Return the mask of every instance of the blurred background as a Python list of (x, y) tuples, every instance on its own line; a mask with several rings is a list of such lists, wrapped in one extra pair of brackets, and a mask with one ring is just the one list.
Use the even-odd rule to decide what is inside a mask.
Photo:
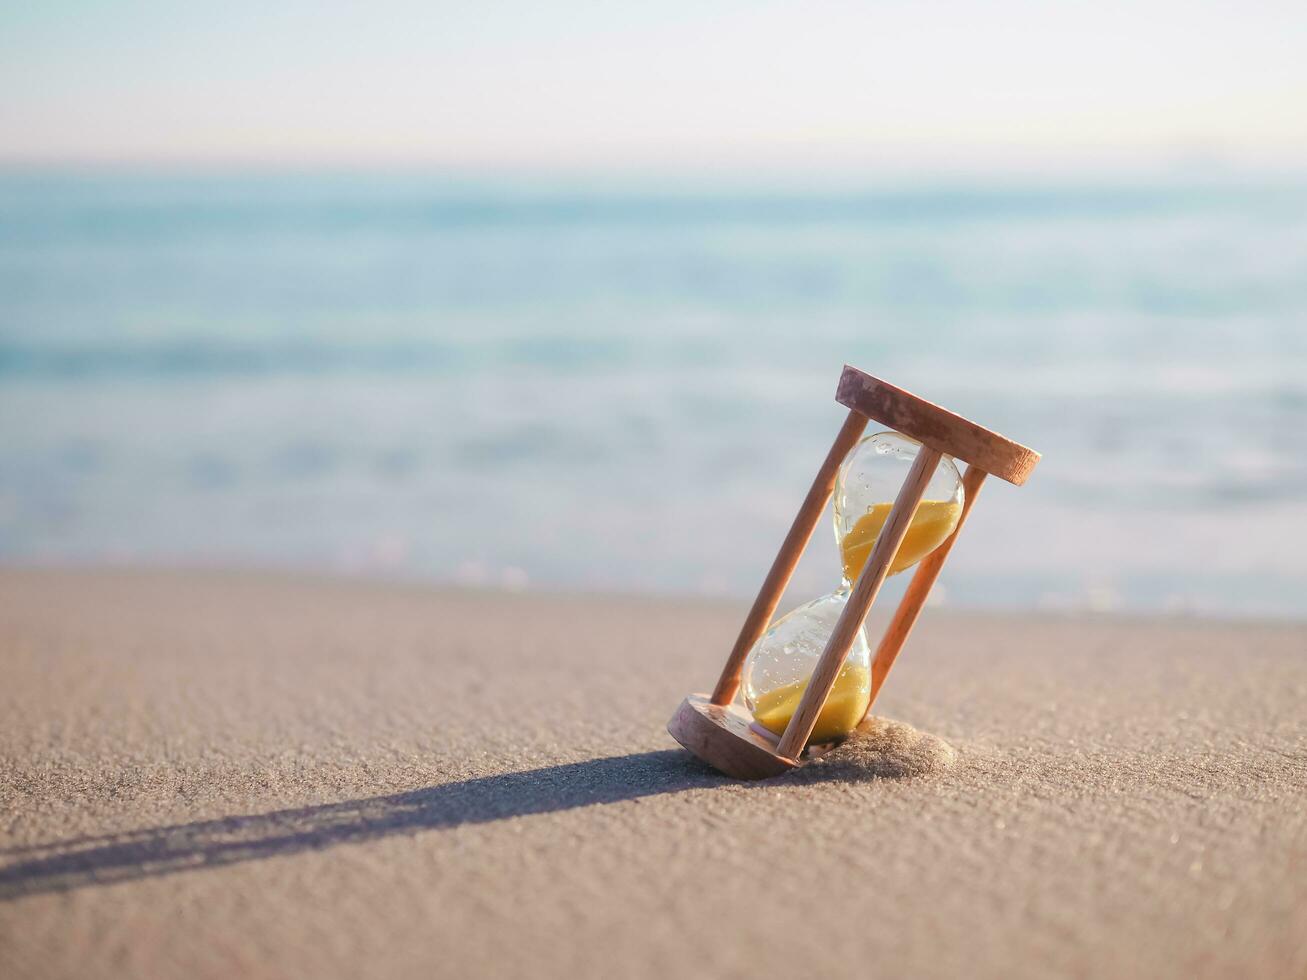
[[(1307, 604), (1307, 5), (1153, 1), (1087, 4), (736, 3), (233, 3), (9, 3), (0, 12), (0, 559), (3, 563), (266, 567), (419, 579), (481, 587), (751, 596), (844, 415), (832, 395), (845, 361), (936, 400), (1046, 454), (1025, 489), (992, 481), (937, 590), (948, 606), (1304, 616)], [(791, 587), (796, 601), (836, 587), (840, 568), (827, 521)]]

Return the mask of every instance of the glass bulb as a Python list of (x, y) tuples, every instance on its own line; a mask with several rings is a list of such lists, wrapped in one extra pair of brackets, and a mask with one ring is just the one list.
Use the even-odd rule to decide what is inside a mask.
[[(845, 588), (853, 583), (864, 566), (920, 447), (918, 442), (891, 430), (867, 436), (854, 447), (839, 469), (834, 494), (834, 522), (836, 539), (843, 565)], [(959, 470), (950, 456), (941, 457), (888, 572), (892, 575), (911, 567), (942, 544), (955, 529), (961, 515), (964, 493)]]
[[(829, 637), (849, 598), (847, 590), (823, 596), (797, 608), (775, 622), (755, 645), (747, 657), (743, 674), (743, 688), (746, 704), (758, 725), (777, 736), (782, 734), (796, 710)], [(844, 736), (860, 722), (869, 702), (871, 684), (869, 647), (863, 630), (859, 629), (848, 657), (817, 720), (810, 741), (816, 743), (827, 742)]]

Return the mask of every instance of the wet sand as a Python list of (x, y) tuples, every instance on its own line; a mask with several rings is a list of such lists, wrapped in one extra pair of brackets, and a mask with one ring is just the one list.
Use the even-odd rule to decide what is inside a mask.
[(677, 748), (662, 727), (684, 693), (708, 689), (744, 612), (740, 603), (487, 594), (253, 574), (12, 571), (0, 572), (0, 973), (3, 977), (524, 976), (542, 977), (977, 976), (1301, 977), (1307, 973), (1307, 625), (931, 613), (911, 642), (879, 702), (880, 733), (786, 779), (746, 786), (705, 770)]

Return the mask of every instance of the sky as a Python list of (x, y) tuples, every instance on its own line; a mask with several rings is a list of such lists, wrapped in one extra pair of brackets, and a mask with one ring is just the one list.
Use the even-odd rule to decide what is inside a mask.
[(1245, 167), (1297, 170), (1307, 163), (1307, 3), (1187, 0), (996, 0), (962, 3), (891, 0), (858, 3), (668, 0), (643, 4), (565, 0), (550, 2), (304, 2), (33, 2), (0, 4), (0, 163), (400, 166), (566, 170), (977, 170), (1034, 168)]

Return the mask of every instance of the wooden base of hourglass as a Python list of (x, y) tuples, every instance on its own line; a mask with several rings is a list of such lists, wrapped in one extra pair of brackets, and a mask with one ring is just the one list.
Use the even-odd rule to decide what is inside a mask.
[[(878, 593), (942, 454), (966, 461), (964, 509), (950, 538), (922, 561), (872, 660), (872, 703), (911, 630), (988, 473), (1019, 486), (1024, 483), (1040, 458), (1038, 453), (888, 383), (846, 365), (837, 389), (836, 401), (851, 410), (802, 505), (750, 611), (712, 694), (688, 696), (668, 724), (668, 732), (684, 747), (721, 772), (744, 780), (774, 777), (813, 760), (821, 749), (806, 746), (823, 706)], [(765, 630), (831, 495), (841, 462), (857, 442), (870, 419), (921, 442), (921, 446), (863, 569), (825, 647), (797, 709), (780, 740), (775, 744), (753, 730), (749, 713), (734, 703), (746, 657)]]

